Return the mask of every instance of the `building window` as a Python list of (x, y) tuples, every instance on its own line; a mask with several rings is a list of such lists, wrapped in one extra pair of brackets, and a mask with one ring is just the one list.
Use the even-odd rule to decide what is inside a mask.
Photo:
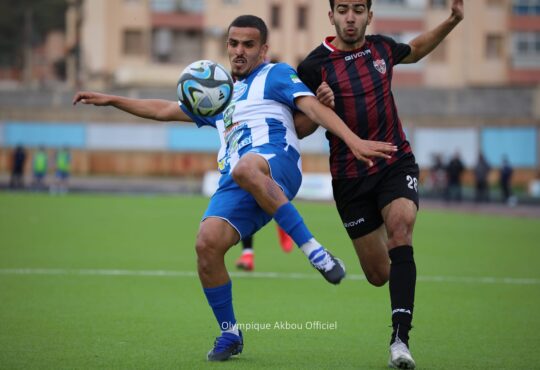
[(513, 0), (513, 13), (517, 15), (540, 15), (540, 0)]
[(499, 34), (489, 34), (486, 38), (486, 42), (485, 55), (486, 59), (493, 60), (497, 60), (502, 58), (503, 54), (503, 36)]
[(447, 0), (430, 0), (430, 7), (433, 8), (446, 8), (447, 6)]
[(516, 53), (523, 56), (540, 56), (540, 32), (516, 32), (513, 37), (514, 51)]
[(143, 32), (140, 30), (125, 30), (123, 37), (123, 51), (125, 55), (136, 56), (142, 55), (144, 53), (143, 36)]
[(278, 5), (272, 5), (271, 8), (271, 27), (274, 28), (280, 28), (281, 22), (281, 7)]
[(151, 6), (152, 11), (157, 12), (172, 12), (176, 11), (176, 7), (177, 7), (176, 1), (172, 0), (151, 0), (150, 6)]
[(301, 30), (306, 30), (308, 27), (308, 8), (305, 6), (299, 6), (297, 16), (298, 14), (298, 29)]
[(173, 43), (173, 34), (171, 30), (172, 29), (162, 28), (160, 29), (156, 29), (153, 34), (153, 46), (154, 58), (158, 61), (164, 63), (169, 62), (171, 54)]

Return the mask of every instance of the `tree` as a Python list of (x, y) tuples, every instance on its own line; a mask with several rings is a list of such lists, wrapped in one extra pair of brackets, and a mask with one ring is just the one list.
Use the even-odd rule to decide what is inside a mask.
[(22, 68), (24, 64), (24, 50), (38, 45), (43, 42), (48, 32), (56, 29), (61, 30), (65, 30), (65, 14), (67, 7), (67, 0), (0, 0), (0, 8), (5, 10), (0, 15), (0, 33), (2, 36), (0, 39), (0, 67), (9, 67)]

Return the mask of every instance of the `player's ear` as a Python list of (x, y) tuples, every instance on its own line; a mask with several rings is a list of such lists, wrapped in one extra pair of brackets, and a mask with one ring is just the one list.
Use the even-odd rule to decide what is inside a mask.
[(367, 24), (368, 26), (371, 22), (373, 15), (373, 11), (370, 10), (368, 13), (368, 20)]
[(268, 44), (264, 44), (263, 46), (262, 44), (261, 51), (261, 55), (263, 58), (264, 61), (266, 58), (267, 53), (269, 49), (269, 48)]
[(332, 26), (336, 26), (335, 25), (333, 18), (333, 14), (334, 15), (333, 11), (329, 11), (328, 14), (329, 19)]

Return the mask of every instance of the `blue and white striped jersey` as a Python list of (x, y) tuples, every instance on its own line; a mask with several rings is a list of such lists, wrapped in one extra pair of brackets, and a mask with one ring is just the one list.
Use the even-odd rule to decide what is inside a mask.
[(180, 104), (181, 109), (200, 127), (206, 125), (217, 128), (220, 137), (221, 147), (218, 154), (218, 165), (220, 172), (224, 174), (230, 172), (243, 154), (255, 147), (270, 143), (283, 147), (291, 146), (299, 152), (299, 141), (293, 124), (293, 112), (296, 108), (294, 99), (301, 96), (314, 95), (311, 91), (298, 77), (294, 69), (288, 65), (283, 63), (273, 64), (263, 63), (244, 79), (235, 81), (233, 99), (224, 112), (213, 117), (203, 117), (194, 115)]

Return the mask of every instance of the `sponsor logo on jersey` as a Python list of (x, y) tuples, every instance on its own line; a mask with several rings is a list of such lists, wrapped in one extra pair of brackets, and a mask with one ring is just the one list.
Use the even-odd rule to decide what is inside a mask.
[(369, 49), (365, 49), (367, 50), (360, 51), (353, 54), (349, 55), (345, 57), (345, 61), (349, 61), (357, 59), (371, 54), (371, 50)]
[(233, 119), (233, 114), (235, 110), (235, 105), (236, 104), (232, 103), (226, 109), (223, 114), (224, 127), (227, 128), (231, 125), (233, 124), (232, 117)]
[(386, 64), (384, 60), (383, 59), (373, 60), (373, 64), (376, 70), (382, 74), (385, 74), (386, 72)]

